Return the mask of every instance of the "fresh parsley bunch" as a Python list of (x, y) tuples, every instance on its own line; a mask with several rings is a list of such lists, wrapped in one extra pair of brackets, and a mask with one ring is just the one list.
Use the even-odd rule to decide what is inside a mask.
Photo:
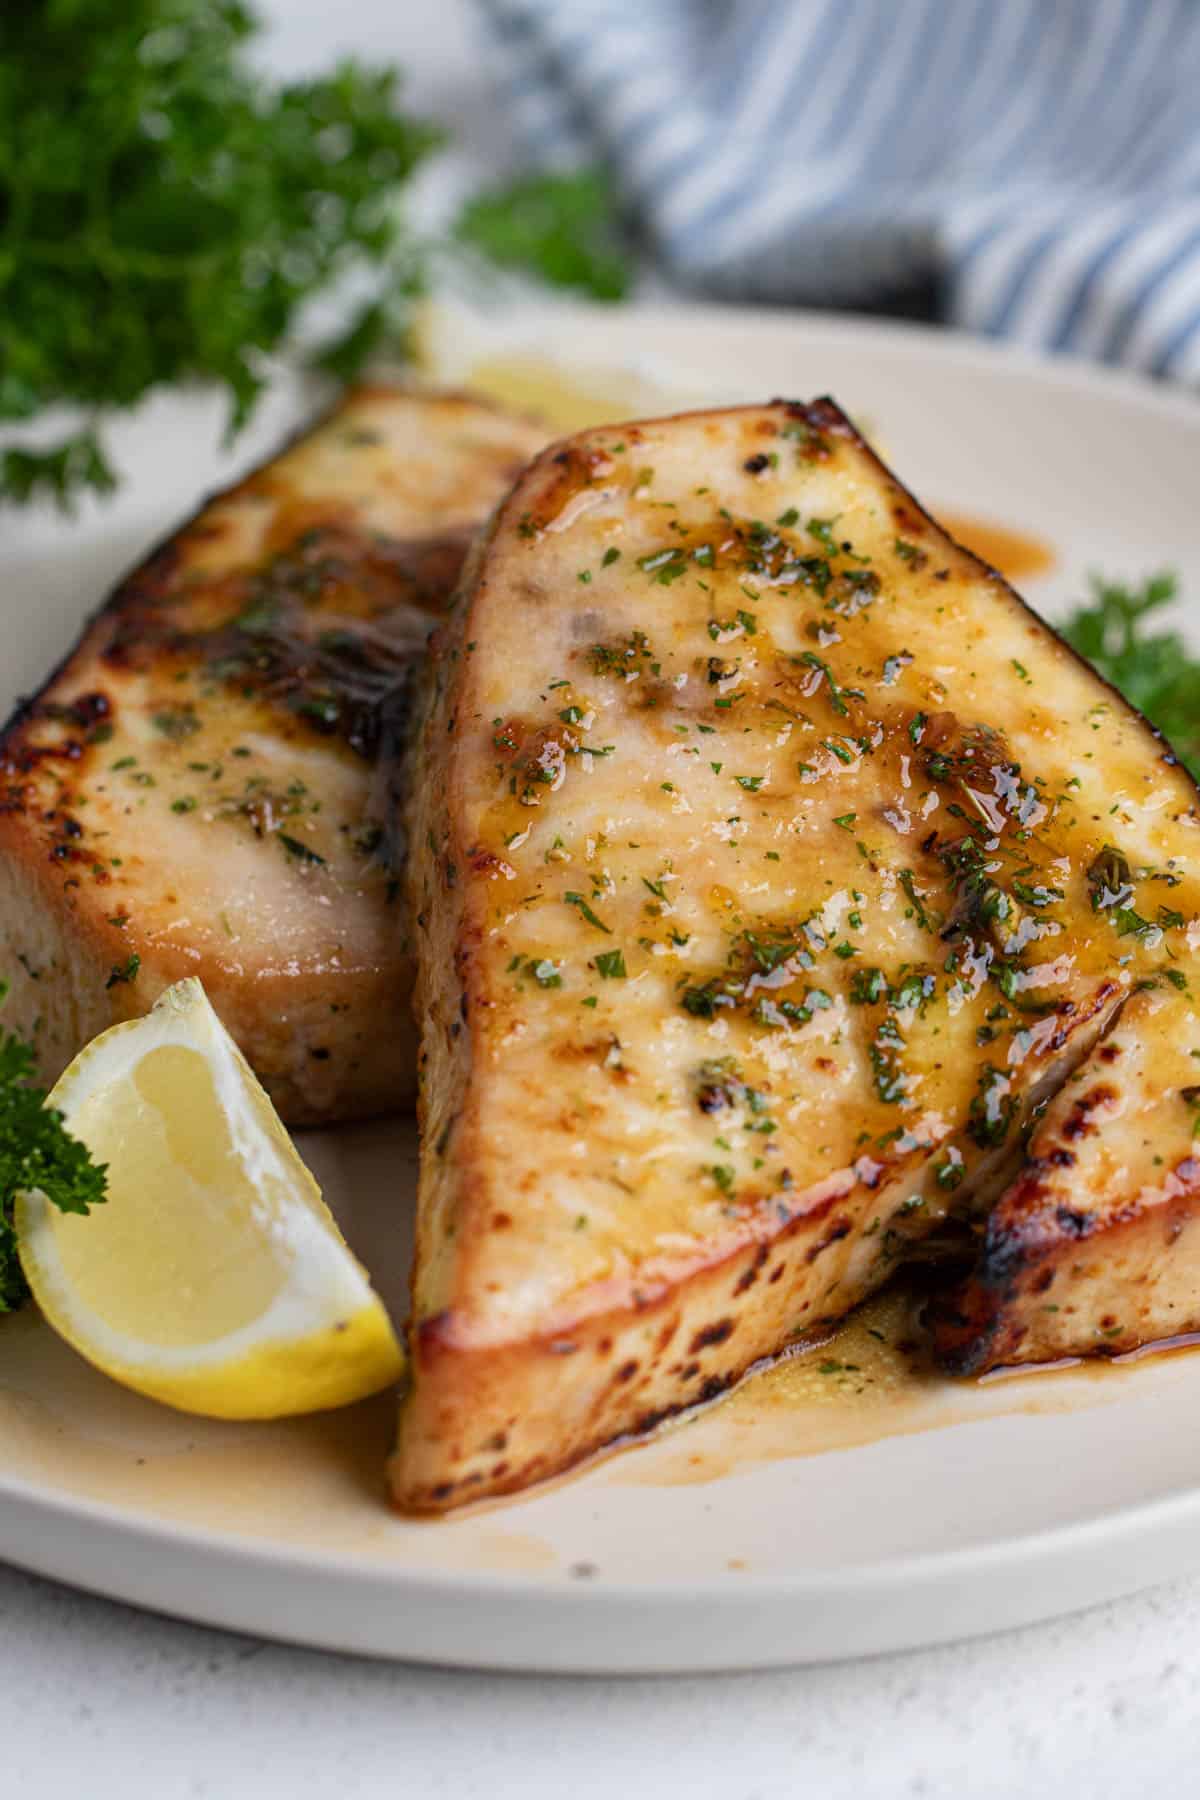
[[(301, 304), (352, 268), (375, 271), (380, 292), (317, 361), (341, 378), (351, 378), (380, 341), (395, 342), (408, 298), (421, 288), (425, 250), (404, 232), (397, 199), (415, 168), (443, 139), (440, 130), (401, 111), (398, 71), (346, 62), (322, 79), (279, 86), (254, 71), (243, 54), (257, 22), (240, 0), (30, 0), (0, 7), (0, 421), (26, 420), (58, 401), (98, 410), (131, 405), (156, 385), (197, 377), (217, 381), (229, 391), (231, 430), (245, 422), (262, 387), (262, 357), (284, 342)], [(585, 172), (523, 178), (470, 201), (450, 236), (490, 260), (602, 299), (622, 296), (628, 274), (615, 238), (611, 197), (601, 175)], [(45, 494), (67, 507), (80, 491), (111, 491), (115, 478), (95, 423), (44, 450), (0, 451), (0, 500), (21, 503)]]
[(18, 1309), (29, 1295), (19, 1260), (13, 1221), (13, 1199), (18, 1191), (38, 1188), (63, 1212), (85, 1214), (106, 1198), (105, 1168), (95, 1163), (86, 1147), (65, 1130), (61, 1113), (45, 1106), (45, 1091), (31, 1084), (35, 1066), (32, 1049), (15, 1035), (0, 1028), (0, 1314)]
[[(230, 391), (232, 426), (244, 422), (261, 388), (261, 356), (280, 344), (302, 302), (354, 264), (381, 264), (395, 249), (399, 232), (395, 195), (441, 134), (398, 109), (398, 74), (345, 63), (324, 79), (276, 87), (253, 72), (241, 54), (256, 25), (238, 0), (35, 0), (0, 11), (0, 420), (26, 419), (58, 400), (94, 408), (130, 405), (157, 384), (195, 377), (215, 379)], [(62, 500), (81, 487), (106, 490), (114, 479), (94, 430), (40, 453), (9, 450), (0, 463), (0, 488), (17, 501), (46, 490)]]

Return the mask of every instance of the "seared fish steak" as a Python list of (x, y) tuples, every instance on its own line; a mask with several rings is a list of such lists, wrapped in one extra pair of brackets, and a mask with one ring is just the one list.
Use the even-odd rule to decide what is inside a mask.
[[(427, 1512), (524, 1487), (725, 1388), (755, 1363), (835, 1321), (921, 1247), (971, 1254), (990, 1205), (1004, 1216), (1073, 1092), (1089, 1095), (1095, 1147), (1079, 1163), (1100, 1238), (1137, 1203), (1157, 1220), (1157, 1254), (1182, 1258), (1171, 1301), (1200, 1317), (1192, 1106), (1176, 1085), (1198, 1054), (1192, 947), (1200, 931), (1195, 788), (1162, 741), (985, 566), (949, 539), (867, 448), (836, 405), (826, 401), (709, 412), (583, 433), (543, 453), (521, 479), (470, 561), (450, 622), (438, 632), (414, 779), (410, 874), (418, 944), (423, 1146), (411, 1339), (413, 1375), (391, 1473), (398, 1505)], [(1019, 1355), (1031, 1303), (1018, 1284), (1015, 1344), (992, 1319), (978, 1328)], [(1067, 1255), (1046, 1277), (1068, 1289), (1081, 1278)], [(1080, 1298), (1076, 1325), (1092, 1344), (1089, 1306)]]
[(167, 984), (196, 974), (288, 1122), (313, 1123), (395, 1109), (412, 1097), (415, 1043), (407, 1005), (413, 970), (393, 903), (400, 871), (375, 790), (385, 695), (393, 734), (400, 729), (404, 688), (457, 576), (468, 540), (546, 434), (469, 398), (362, 387), (313, 432), (209, 505), (120, 587), (87, 627), (76, 649), (0, 734), (0, 972), (11, 986), (4, 1022), (33, 1039), (47, 1081), (100, 1029), (146, 1010)]

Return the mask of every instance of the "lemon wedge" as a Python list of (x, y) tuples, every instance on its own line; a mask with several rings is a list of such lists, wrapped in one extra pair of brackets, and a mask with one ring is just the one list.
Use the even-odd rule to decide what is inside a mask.
[(107, 1029), (74, 1059), (49, 1096), (70, 1130), (107, 1167), (108, 1200), (87, 1217), (61, 1213), (37, 1190), (17, 1196), (15, 1218), (22, 1264), (35, 1297), (49, 1323), (88, 1361), (131, 1389), (182, 1410), (230, 1419), (275, 1418), (348, 1404), (396, 1381), (404, 1359), (385, 1310), (344, 1240), (262, 1088), (211, 1007), (199, 981), (185, 980), (165, 992), (148, 1016)]

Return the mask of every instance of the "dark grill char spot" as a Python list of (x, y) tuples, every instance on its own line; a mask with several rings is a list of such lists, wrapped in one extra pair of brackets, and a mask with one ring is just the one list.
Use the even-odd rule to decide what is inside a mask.
[(238, 589), (232, 600), (238, 611), (211, 631), (185, 631), (174, 624), (168, 607), (173, 593), (143, 573), (120, 590), (111, 607), (116, 625), (103, 657), (116, 666), (148, 666), (165, 654), (200, 663), (212, 676), (282, 707), (292, 720), (323, 736), (337, 735), (361, 757), (374, 759), (385, 736), (404, 736), (415, 670), (423, 655), (426, 632), (453, 585), (465, 552), (467, 538), (458, 531), (406, 542), (334, 526), (306, 531)]
[(709, 1115), (719, 1112), (729, 1104), (728, 1092), (724, 1086), (714, 1083), (710, 1083), (701, 1087), (697, 1095), (697, 1103), (700, 1110)]
[(824, 1237), (808, 1248), (805, 1259), (807, 1263), (812, 1264), (822, 1252), (838, 1241), (846, 1237), (851, 1229), (850, 1221), (843, 1218), (834, 1222)]
[(85, 730), (110, 718), (111, 704), (107, 696), (101, 691), (93, 691), (80, 696), (74, 701), (66, 705), (47, 702), (38, 705), (35, 710), (37, 716), (61, 722)]
[(724, 1318), (697, 1331), (689, 1347), (690, 1354), (695, 1355), (706, 1348), (724, 1343), (732, 1334), (735, 1328), (735, 1321), (730, 1318)]
[(1062, 1127), (1062, 1136), (1073, 1141), (1092, 1134), (1097, 1129), (1090, 1118), (1093, 1112), (1116, 1097), (1113, 1089), (1104, 1085), (1099, 1085), (1077, 1099)]
[(630, 1359), (624, 1363), (617, 1369), (614, 1379), (620, 1383), (628, 1382), (637, 1374), (639, 1365), (636, 1359)]
[(770, 465), (770, 459), (766, 453), (756, 453), (745, 460), (743, 467), (746, 473), (756, 475), (764, 472)]
[(735, 1286), (734, 1291), (735, 1296), (745, 1292), (756, 1282), (769, 1253), (768, 1245), (764, 1243), (760, 1245), (753, 1261), (743, 1272)]
[(732, 1384), (734, 1377), (728, 1375), (724, 1376), (712, 1375), (707, 1378), (700, 1390), (698, 1398), (701, 1403), (715, 1398), (725, 1391)]
[(1088, 1214), (1065, 1205), (1060, 1205), (1055, 1208), (1055, 1216), (1059, 1225), (1066, 1234), (1079, 1239), (1088, 1236), (1095, 1227), (1097, 1220)]

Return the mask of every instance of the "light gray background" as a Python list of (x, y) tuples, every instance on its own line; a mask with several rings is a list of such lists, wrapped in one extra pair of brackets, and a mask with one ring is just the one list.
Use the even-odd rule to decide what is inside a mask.
[[(1200, 1584), (1190, 1581), (1056, 1625), (948, 1649), (826, 1669), (715, 1678), (621, 1681), (473, 1675), (381, 1665), (277, 1647), (142, 1615), (0, 1567), (0, 1794), (167, 1800), (204, 1796), (285, 1800), (408, 1794), (560, 1800), (686, 1794), (700, 1800), (767, 1800), (810, 1793), (834, 1800), (914, 1795), (959, 1800), (1079, 1794), (1091, 1799), (1194, 1792), (1200, 1727)], [(494, 168), (507, 149), (482, 71), (468, 0), (271, 0), (272, 32), (261, 53), (283, 73), (302, 73), (342, 50), (400, 59), (410, 71), (410, 103), (453, 123), (463, 162)]]

